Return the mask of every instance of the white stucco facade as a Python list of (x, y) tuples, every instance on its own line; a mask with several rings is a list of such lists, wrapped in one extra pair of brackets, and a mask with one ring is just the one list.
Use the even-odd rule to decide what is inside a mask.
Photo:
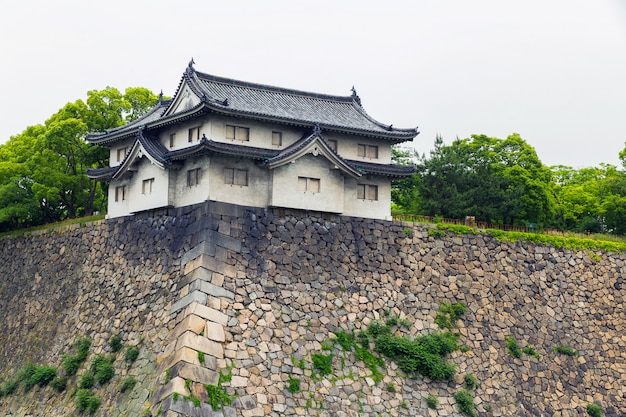
[(413, 174), (411, 167), (397, 167), (391, 164), (391, 145), (412, 139), (417, 133), (417, 129), (396, 129), (375, 121), (365, 113), (355, 92), (347, 97), (322, 95), (247, 83), (198, 73), (189, 66), (172, 101), (160, 101), (150, 113), (135, 123), (87, 138), (93, 143), (110, 147), (110, 167), (89, 172), (90, 177), (110, 181), (109, 190), (108, 217), (117, 217), (154, 209), (185, 206), (210, 200), (257, 207), (281, 207), (335, 213), (352, 216), (384, 219), (390, 217), (392, 179)]

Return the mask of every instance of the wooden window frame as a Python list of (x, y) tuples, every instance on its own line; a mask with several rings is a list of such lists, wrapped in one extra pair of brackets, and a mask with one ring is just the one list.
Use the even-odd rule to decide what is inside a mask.
[(362, 144), (358, 144), (358, 151), (357, 153), (359, 157), (373, 159), (378, 159), (379, 151), (378, 146), (374, 145)]
[(272, 134), (272, 146), (282, 146), (282, 132), (277, 131), (273, 131)]
[(378, 201), (378, 185), (370, 184), (357, 184), (357, 199), (367, 201)]
[(176, 133), (171, 133), (169, 137), (169, 148), (173, 148), (175, 145)]
[(235, 140), (245, 142), (250, 142), (250, 128), (248, 127), (226, 124), (226, 132), (225, 136), (227, 140)]
[(142, 182), (142, 193), (143, 195), (147, 195), (152, 194), (154, 186), (155, 179), (154, 177), (152, 178), (144, 179)]
[(187, 171), (187, 186), (189, 187), (198, 186), (200, 182), (201, 178), (201, 168), (195, 168)]
[(127, 147), (124, 147), (117, 149), (117, 162), (122, 162), (125, 157), (127, 153), (128, 149)]
[(197, 127), (193, 127), (188, 130), (188, 143), (192, 143), (194, 141), (194, 137), (195, 135), (195, 140), (200, 140), (200, 126), (195, 126)]
[(126, 199), (126, 185), (122, 185), (120, 186), (116, 186), (115, 189), (115, 202), (125, 201)]
[(321, 193), (321, 178), (316, 178), (298, 176), (298, 189), (300, 192), (317, 194)]
[(243, 187), (248, 186), (249, 182), (249, 171), (246, 169), (231, 168), (225, 167), (223, 170), (224, 184), (226, 185)]

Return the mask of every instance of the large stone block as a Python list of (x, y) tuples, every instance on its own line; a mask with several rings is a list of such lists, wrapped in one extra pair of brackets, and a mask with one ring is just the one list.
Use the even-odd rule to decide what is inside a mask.
[(225, 342), (225, 334), (224, 329), (222, 325), (211, 321), (205, 321), (205, 327), (204, 336), (209, 339), (213, 340), (217, 342)]
[(190, 291), (190, 293), (174, 303), (172, 306), (170, 313), (174, 314), (194, 302), (202, 304), (206, 304), (207, 298), (208, 297), (206, 293), (199, 291)]
[(200, 255), (204, 255), (215, 256), (215, 244), (208, 240), (203, 240), (190, 250), (185, 253), (181, 258), (181, 265), (185, 265), (192, 260), (197, 259)]
[(237, 269), (235, 265), (231, 265), (221, 261), (219, 261), (212, 256), (201, 254), (200, 256), (189, 262), (185, 265), (184, 270), (184, 274), (188, 273), (199, 267), (203, 267), (211, 271), (220, 273), (226, 276), (231, 278), (235, 278)]
[[(183, 361), (197, 365), (201, 365), (198, 358), (198, 351), (188, 347), (182, 347), (175, 350), (174, 353), (164, 360), (163, 360), (159, 366), (159, 370), (162, 372), (170, 368), (178, 362)], [(205, 356), (205, 361), (207, 360)]]
[(201, 280), (195, 280), (190, 285), (190, 291), (200, 291), (209, 295), (216, 297), (222, 297), (232, 299), (234, 299), (234, 293), (221, 287), (205, 281)]
[(186, 331), (191, 331), (197, 334), (199, 334), (205, 331), (207, 321), (199, 316), (194, 314), (192, 314), (187, 316), (179, 323), (176, 326), (172, 331), (170, 335), (170, 340), (176, 340), (180, 335)]
[(207, 268), (200, 267), (192, 271), (185, 275), (184, 275), (182, 279), (178, 281), (177, 286), (178, 291), (185, 286), (196, 280), (201, 280), (209, 282), (213, 282), (213, 272), (206, 269)]
[(178, 377), (174, 377), (176, 378), (171, 378), (169, 382), (155, 390), (153, 394), (153, 398), (155, 403), (166, 397), (167, 397), (176, 392), (182, 395), (187, 395), (189, 394), (185, 386), (185, 379)]
[(228, 319), (227, 315), (217, 310), (196, 302), (194, 302), (187, 306), (183, 313), (184, 318), (185, 317), (192, 314), (199, 316), (209, 321), (214, 322), (220, 324), (224, 326), (227, 325)]
[(177, 349), (181, 349), (185, 347), (211, 355), (219, 359), (224, 359), (224, 350), (221, 344), (198, 335), (190, 331), (187, 331), (178, 338), (177, 345)]
[(181, 361), (170, 368), (170, 378), (179, 377), (185, 380), (189, 379), (189, 380), (203, 384), (217, 385), (219, 381), (219, 372), (200, 366)]

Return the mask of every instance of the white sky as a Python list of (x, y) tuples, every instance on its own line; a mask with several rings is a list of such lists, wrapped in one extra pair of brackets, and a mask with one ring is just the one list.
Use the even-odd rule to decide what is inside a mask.
[(121, 90), (136, 85), (172, 96), (191, 56), (198, 71), (249, 81), (329, 94), (348, 95), (354, 84), (368, 113), (377, 120), (399, 127), (419, 127), (420, 133), (413, 145), (421, 152), (430, 150), (437, 132), (448, 142), (474, 133), (503, 138), (516, 131), (534, 148), (545, 165), (562, 164), (577, 168), (608, 163), (619, 165), (618, 155), (626, 140), (626, 1), (622, 0), (414, 0), (410, 1), (336, 0), (233, 0), (216, 2), (207, 0), (111, 0), (96, 2), (73, 0), (0, 0), (0, 144), (30, 125), (42, 123), (67, 102), (86, 98), (86, 91), (111, 86)]

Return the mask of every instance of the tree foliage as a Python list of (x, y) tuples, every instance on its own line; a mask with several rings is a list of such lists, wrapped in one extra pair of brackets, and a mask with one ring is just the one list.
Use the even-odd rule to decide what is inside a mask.
[(96, 210), (104, 211), (106, 207), (106, 190), (101, 183), (89, 179), (85, 174), (87, 167), (103, 167), (108, 163), (109, 149), (87, 144), (84, 139), (87, 132), (96, 132), (120, 126), (145, 114), (157, 101), (158, 97), (145, 88), (128, 88), (123, 95), (116, 88), (108, 87), (103, 90), (88, 91), (86, 101), (80, 100), (67, 104), (42, 124), (28, 127), (21, 133), (12, 137), (4, 145), (0, 145), (0, 231), (32, 226), (90, 214)]
[[(456, 140), (446, 146), (440, 137), (436, 137), (434, 147), (429, 156), (418, 157), (417, 172), (413, 177), (395, 182), (391, 192), (395, 211), (450, 218), (462, 219), (466, 216), (474, 216), (477, 220), (495, 223), (525, 225), (533, 223), (542, 226), (584, 232), (600, 232), (624, 235), (626, 231), (626, 173), (612, 165), (602, 164), (598, 167), (575, 169), (562, 165), (547, 167), (542, 164), (533, 148), (515, 133), (504, 140), (483, 135), (473, 135), (469, 138)], [(394, 155), (396, 162), (410, 157), (407, 153), (398, 153)], [(626, 169), (626, 147), (619, 155)]]

